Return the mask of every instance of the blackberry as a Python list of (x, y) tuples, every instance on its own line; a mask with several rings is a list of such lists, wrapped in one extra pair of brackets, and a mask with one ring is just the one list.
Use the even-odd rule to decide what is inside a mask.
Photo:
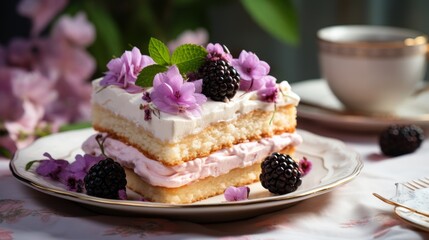
[(98, 163), (91, 167), (84, 179), (85, 186), (87, 194), (93, 196), (104, 198), (115, 199), (119, 199), (119, 190), (125, 190), (127, 182), (125, 176), (125, 172), (121, 165), (110, 158), (106, 158)]
[(215, 101), (223, 101), (225, 102), (232, 98), (236, 93), (239, 87), (240, 80), (240, 76), (234, 67), (229, 64), (226, 60), (222, 59), (214, 58), (216, 59), (207, 59), (205, 63), (201, 66), (197, 73), (198, 77), (203, 79), (202, 89), (202, 93), (207, 97)]
[(419, 127), (415, 125), (392, 125), (382, 131), (379, 137), (379, 143), (381, 150), (385, 155), (390, 156), (398, 156), (414, 152), (416, 150), (419, 148), (424, 139), (424, 135), (423, 130)]
[(302, 174), (297, 163), (288, 155), (286, 155), (279, 153), (274, 153), (265, 158), (265, 159), (261, 164), (262, 171), (259, 178), (263, 187), (267, 189), (272, 193), (277, 194), (284, 194), (288, 193), (293, 192), (300, 186), (302, 182), (301, 178)]

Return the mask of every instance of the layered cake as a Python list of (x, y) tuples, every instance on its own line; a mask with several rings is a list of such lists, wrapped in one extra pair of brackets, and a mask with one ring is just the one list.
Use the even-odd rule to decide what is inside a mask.
[[(124, 53), (121, 58), (113, 59), (108, 65), (109, 70), (104, 78), (93, 81), (92, 108), (93, 128), (105, 135), (104, 147), (106, 154), (122, 165), (125, 169), (127, 180), (127, 187), (139, 193), (148, 201), (171, 203), (190, 203), (223, 193), (228, 186), (241, 186), (258, 181), (263, 159), (274, 151), (291, 155), (302, 140), (296, 132), (296, 107), (300, 99), (291, 89), (286, 81), (276, 83), (276, 79), (269, 75), (269, 67), (267, 63), (258, 59), (254, 53), (243, 51), (236, 60), (220, 44), (210, 44), (205, 48), (187, 44), (176, 51), (180, 52), (205, 54), (204, 59), (193, 68), (182, 67), (182, 60), (175, 60), (175, 51), (169, 60), (163, 60), (149, 48), (150, 56), (142, 55), (137, 48)], [(83, 150), (87, 153), (97, 155), (101, 152), (93, 135), (83, 145)], [(139, 75), (153, 77), (151, 86), (142, 86)]]

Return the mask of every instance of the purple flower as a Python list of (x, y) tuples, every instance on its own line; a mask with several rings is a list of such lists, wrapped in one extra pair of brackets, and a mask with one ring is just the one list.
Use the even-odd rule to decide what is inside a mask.
[(246, 186), (241, 187), (237, 187), (231, 186), (227, 188), (224, 193), (224, 196), (227, 201), (238, 201), (247, 200), (250, 192), (250, 188)]
[(54, 88), (55, 81), (44, 76), (39, 72), (29, 72), (16, 70), (12, 75), (12, 87), (13, 93), (21, 98), (25, 101), (30, 101), (34, 104), (42, 106), (45, 106), (50, 103), (57, 99), (58, 95), (57, 92), (51, 90)]
[(88, 21), (84, 12), (78, 12), (73, 19), (71, 16), (62, 16), (55, 25), (52, 34), (54, 39), (59, 40), (65, 40), (72, 44), (76, 46), (80, 46), (84, 47), (90, 45), (94, 41), (95, 37), (95, 29), (93, 25)]
[[(0, 118), (4, 121), (14, 121), (19, 120), (24, 113), (23, 101), (20, 97), (15, 95), (12, 90), (13, 88), (12, 75), (14, 71), (12, 68), (0, 67)], [(11, 108), (14, 111), (10, 111)]]
[(206, 102), (207, 98), (203, 94), (197, 93), (194, 83), (188, 82), (184, 82), (181, 74), (176, 66), (171, 66), (166, 73), (157, 74), (154, 79), (153, 85), (153, 89), (150, 95), (153, 104), (161, 111), (175, 115), (179, 114), (183, 114), (187, 116), (199, 116), (201, 112), (201, 109), (200, 105)]
[(121, 200), (127, 200), (127, 194), (125, 189), (120, 189), (118, 192), (118, 198)]
[(66, 0), (24, 0), (19, 3), (17, 11), (23, 16), (29, 17), (33, 20), (32, 33), (34, 35), (38, 35), (55, 15), (62, 9), (65, 7), (68, 1)]
[(141, 70), (146, 66), (151, 65), (155, 63), (152, 58), (148, 56), (142, 55), (137, 47), (133, 47), (132, 51), (127, 51), (119, 58), (112, 59), (107, 65), (109, 70), (104, 77), (100, 83), (101, 86), (115, 85), (124, 89), (128, 92), (133, 93), (141, 92), (142, 88), (134, 84)]
[(240, 89), (246, 91), (251, 91), (260, 89), (264, 86), (265, 82), (264, 77), (268, 75), (270, 68), (268, 64), (264, 61), (259, 60), (256, 54), (249, 52), (243, 50), (240, 54), (238, 59), (233, 59), (231, 62), (232, 65), (237, 71), (240, 75), (241, 80), (240, 81)]
[(85, 177), (91, 167), (97, 163), (105, 158), (105, 157), (101, 155), (99, 156), (95, 156), (88, 154), (81, 155), (79, 154), (75, 156), (75, 161), (66, 167), (59, 177), (60, 182), (66, 185), (68, 190), (73, 191), (82, 192), (83, 190), (84, 177)]
[(308, 174), (310, 172), (312, 168), (312, 162), (306, 159), (308, 158), (304, 157), (299, 161), (299, 169), (301, 170), (302, 176), (304, 176)]
[(45, 160), (41, 160), (39, 165), (36, 169), (36, 173), (42, 176), (51, 178), (53, 180), (58, 180), (60, 179), (60, 175), (63, 171), (69, 164), (69, 162), (65, 160), (59, 159), (53, 159), (49, 153), (46, 152), (42, 155), (46, 157), (49, 158)]
[(53, 180), (58, 181), (65, 185), (69, 191), (83, 192), (84, 188), (84, 179), (90, 168), (94, 165), (105, 158), (102, 156), (94, 156), (87, 154), (83, 155), (83, 156), (79, 154), (75, 156), (75, 161), (70, 164), (68, 161), (60, 159), (53, 159), (50, 154), (46, 152), (44, 155), (49, 159), (45, 160), (41, 160), (39, 165), (36, 169), (36, 173), (42, 176), (51, 178)]
[(276, 84), (276, 80), (274, 77), (270, 76), (267, 76), (263, 78), (265, 82), (265, 85), (260, 89), (259, 89), (257, 93), (259, 98), (261, 101), (270, 102), (277, 102), (279, 94), (279, 92), (278, 88)]
[(207, 58), (215, 60), (223, 59), (229, 62), (232, 60), (232, 57), (230, 53), (226, 52), (225, 51), (223, 47), (218, 43), (214, 43), (216, 44), (209, 43), (206, 48), (207, 52), (208, 50), (208, 54)]

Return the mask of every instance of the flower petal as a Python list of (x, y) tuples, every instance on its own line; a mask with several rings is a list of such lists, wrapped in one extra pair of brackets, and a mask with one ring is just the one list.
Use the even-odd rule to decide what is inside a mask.
[(247, 200), (250, 192), (250, 188), (246, 186), (241, 187), (237, 187), (231, 186), (227, 188), (224, 193), (224, 196), (227, 201), (238, 201)]

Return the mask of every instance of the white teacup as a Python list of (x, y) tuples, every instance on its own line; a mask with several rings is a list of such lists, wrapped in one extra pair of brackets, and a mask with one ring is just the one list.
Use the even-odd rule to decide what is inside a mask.
[(330, 88), (334, 94), (344, 105), (348, 110), (367, 113), (385, 113), (393, 111), (401, 102), (411, 95), (422, 82), (424, 77), (426, 66), (427, 37), (419, 32), (406, 29), (381, 26), (346, 25), (342, 26), (334, 26), (321, 29), (317, 32), (319, 47), (319, 58), (322, 75), (327, 81)]

